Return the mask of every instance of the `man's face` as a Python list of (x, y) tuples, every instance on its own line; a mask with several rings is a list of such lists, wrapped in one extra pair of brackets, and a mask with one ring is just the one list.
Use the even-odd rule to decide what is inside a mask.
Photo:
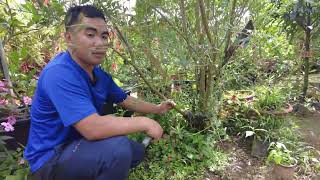
[(88, 65), (96, 65), (102, 63), (106, 53), (108, 41), (109, 40), (108, 33), (107, 25), (105, 21), (101, 18), (88, 18), (82, 16), (79, 23), (71, 26), (69, 31), (66, 33), (65, 37), (72, 54), (79, 62)]

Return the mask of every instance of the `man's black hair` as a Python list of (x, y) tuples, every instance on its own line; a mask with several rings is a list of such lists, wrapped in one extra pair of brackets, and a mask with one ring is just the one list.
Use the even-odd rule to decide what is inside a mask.
[(67, 32), (69, 30), (69, 26), (79, 23), (79, 18), (81, 13), (84, 17), (93, 18), (101, 18), (105, 21), (106, 21), (105, 17), (102, 11), (96, 7), (92, 5), (84, 5), (82, 6), (74, 6), (68, 9), (68, 10), (65, 17), (65, 27)]

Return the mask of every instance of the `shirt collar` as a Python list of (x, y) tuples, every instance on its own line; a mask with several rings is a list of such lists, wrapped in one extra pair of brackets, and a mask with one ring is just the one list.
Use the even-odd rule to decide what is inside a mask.
[[(76, 68), (76, 70), (80, 72), (82, 76), (86, 78), (87, 81), (88, 79), (88, 82), (91, 82), (91, 79), (88, 73), (73, 59), (69, 51), (67, 49), (66, 54), (66, 56), (67, 62), (71, 64), (72, 66)], [(94, 76), (97, 76), (97, 66), (94, 66), (93, 70)]]

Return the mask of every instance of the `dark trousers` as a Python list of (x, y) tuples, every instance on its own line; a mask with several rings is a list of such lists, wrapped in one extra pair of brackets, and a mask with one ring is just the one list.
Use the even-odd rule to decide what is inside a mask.
[(83, 138), (62, 146), (57, 147), (55, 156), (47, 162), (38, 170), (34, 174), (34, 178), (37, 180), (124, 180), (128, 175), (129, 169), (138, 165), (143, 160), (145, 153), (145, 149), (143, 145), (134, 141), (130, 140), (125, 136), (119, 136), (97, 141), (88, 141)]

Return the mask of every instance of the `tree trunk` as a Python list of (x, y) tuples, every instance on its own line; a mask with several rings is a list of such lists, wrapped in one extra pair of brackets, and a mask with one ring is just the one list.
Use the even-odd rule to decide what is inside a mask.
[(238, 1), (234, 0), (233, 0), (231, 8), (229, 15), (229, 22), (228, 27), (229, 25), (226, 35), (226, 44), (224, 52), (225, 54), (225, 58), (226, 56), (226, 55), (231, 46), (231, 39), (232, 33), (232, 29), (234, 25), (233, 24), (235, 17), (234, 18), (235, 14), (235, 10), (236, 2)]
[[(304, 82), (302, 92), (302, 99), (303, 101), (307, 94), (309, 79), (309, 65), (310, 51), (311, 32), (311, 29), (309, 28), (311, 25), (311, 15), (309, 11), (307, 11), (307, 15), (306, 19), (307, 19), (305, 31), (305, 45), (304, 62)], [(307, 8), (310, 8), (310, 4), (308, 2)]]
[[(5, 78), (7, 82), (9, 87), (9, 92), (11, 96), (12, 97), (16, 97), (14, 95), (13, 88), (9, 73), (9, 69), (6, 61), (4, 49), (1, 39), (0, 41), (0, 55), (1, 65), (4, 77), (4, 80)], [(12, 103), (14, 106), (15, 102), (14, 99), (12, 98)]]
[(187, 26), (186, 13), (185, 4), (185, 0), (181, 0), (179, 1), (180, 5), (179, 3), (180, 7), (180, 13), (182, 20), (182, 25), (183, 33), (186, 34), (187, 34)]
[(4, 69), (2, 65), (2, 57), (0, 57), (0, 80), (4, 79)]
[[(205, 86), (206, 76), (205, 72), (206, 72), (205, 64), (206, 64), (204, 59), (198, 59), (196, 60), (199, 61), (194, 63), (199, 65), (200, 66), (195, 66), (195, 70), (197, 79), (197, 87), (199, 94), (198, 110), (203, 110), (204, 108), (205, 92)], [(202, 32), (201, 28), (200, 11), (198, 3), (197, 4), (195, 7), (195, 18), (196, 20), (195, 24), (196, 34), (198, 38), (198, 46), (199, 46), (203, 45), (204, 41), (203, 33)]]
[[(201, 87), (200, 96), (200, 101), (199, 103), (200, 109), (203, 114), (207, 114), (208, 110), (208, 105), (210, 94), (208, 94), (208, 87), (210, 84), (210, 82), (208, 82), (208, 78), (211, 70), (209, 67), (209, 65), (210, 61), (208, 57), (205, 57), (203, 65), (201, 63), (200, 72), (200, 82), (201, 84), (200, 89)], [(212, 42), (211, 34), (209, 29), (208, 24), (206, 13), (206, 9), (203, 0), (198, 0), (199, 12), (199, 13), (201, 20), (201, 25), (202, 23), (201, 29), (203, 34), (206, 34), (208, 40), (211, 48)]]

